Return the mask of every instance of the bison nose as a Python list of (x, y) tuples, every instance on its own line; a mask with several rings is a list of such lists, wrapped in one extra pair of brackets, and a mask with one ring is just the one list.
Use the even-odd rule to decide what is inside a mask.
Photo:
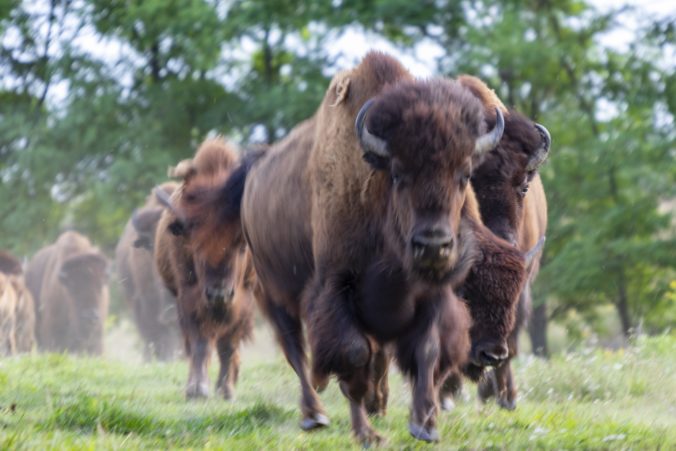
[(477, 351), (478, 357), (479, 362), (483, 365), (488, 366), (498, 366), (507, 359), (509, 354), (507, 346), (502, 343), (498, 344), (478, 347)]
[(454, 241), (453, 237), (447, 230), (441, 229), (432, 229), (414, 235), (412, 239), (412, 247), (415, 260), (433, 260), (444, 259), (450, 257)]
[(234, 287), (227, 288), (223, 286), (217, 286), (213, 287), (206, 287), (205, 294), (208, 302), (211, 304), (229, 303), (233, 299), (234, 295)]

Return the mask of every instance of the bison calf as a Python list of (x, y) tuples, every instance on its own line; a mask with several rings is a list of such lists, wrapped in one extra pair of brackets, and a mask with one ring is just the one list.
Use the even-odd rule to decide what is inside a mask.
[[(155, 246), (155, 258), (159, 272), (167, 288), (177, 299), (178, 315), (187, 354), (190, 360), (190, 368), (186, 391), (187, 398), (207, 397), (208, 393), (208, 368), (210, 356), (215, 345), (221, 364), (216, 389), (226, 399), (232, 398), (239, 368), (239, 347), (242, 341), (251, 336), (253, 325), (253, 269), (242, 240), (239, 224), (217, 216), (211, 211), (203, 208), (203, 197), (213, 187), (223, 183), (237, 164), (236, 152), (221, 139), (209, 139), (202, 144), (193, 159), (181, 162), (173, 171), (173, 175), (181, 178), (183, 182), (171, 198), (164, 190), (156, 190), (156, 195), (165, 208), (158, 225)], [(187, 217), (200, 217), (200, 221), (187, 221)]]

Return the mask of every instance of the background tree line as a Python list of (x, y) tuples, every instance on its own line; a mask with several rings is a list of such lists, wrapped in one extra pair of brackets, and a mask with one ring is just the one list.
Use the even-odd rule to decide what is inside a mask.
[(334, 42), (347, 33), (359, 33), (391, 44), (403, 55), (413, 55), (420, 46), (437, 49), (432, 71), (440, 75), (476, 74), (494, 87), (505, 103), (547, 126), (555, 139), (550, 159), (542, 173), (549, 201), (549, 231), (543, 267), (537, 286), (532, 336), (535, 346), (547, 353), (545, 336), (547, 320), (565, 324), (569, 338), (584, 338), (590, 330), (602, 333), (610, 305), (614, 307), (624, 336), (638, 327), (653, 334), (676, 324), (676, 163), (674, 118), (676, 113), (675, 11), (657, 18), (627, 7), (601, 11), (585, 0), (505, 0), (501, 1), (401, 0), (129, 0), (121, 3), (102, 0), (5, 0), (0, 5), (0, 246), (26, 256), (55, 238), (64, 227), (74, 226), (107, 250), (112, 250), (127, 218), (154, 185), (165, 179), (167, 166), (191, 154), (205, 135), (218, 132), (241, 144), (279, 139), (294, 125), (315, 112), (332, 73), (358, 61), (367, 48), (343, 54), (331, 50)]

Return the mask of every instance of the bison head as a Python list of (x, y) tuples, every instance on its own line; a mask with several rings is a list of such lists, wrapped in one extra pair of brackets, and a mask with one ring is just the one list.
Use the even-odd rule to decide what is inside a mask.
[(547, 158), (551, 142), (550, 134), (545, 127), (531, 121), (515, 112), (511, 112), (506, 118), (505, 133), (496, 150), (476, 168), (472, 176), (472, 185), (479, 201), (483, 221), (496, 235), (516, 245), (518, 228), (523, 214), (523, 202), (531, 182), (536, 175), (539, 167)]
[(205, 140), (193, 160), (185, 160), (174, 169), (172, 175), (183, 177), (183, 182), (179, 191), (172, 197), (167, 193), (159, 189), (154, 190), (158, 201), (171, 212), (174, 218), (168, 227), (171, 233), (182, 238), (191, 254), (197, 279), (208, 303), (213, 306), (229, 305), (234, 300), (236, 281), (235, 266), (236, 258), (244, 251), (244, 243), (239, 216), (241, 191), (236, 154), (222, 139)]
[(402, 83), (387, 89), (379, 97), (366, 101), (356, 117), (356, 131), (363, 153), (363, 157), (376, 171), (384, 171), (389, 174), (388, 190), (389, 202), (386, 215), (385, 234), (388, 246), (396, 253), (404, 265), (421, 279), (433, 282), (444, 282), (450, 278), (462, 254), (462, 232), (460, 228), (461, 213), (473, 164), (496, 146), (503, 134), (502, 114), (497, 110), (498, 121), (490, 131), (486, 131), (482, 105), (472, 94), (458, 83), (450, 80)]

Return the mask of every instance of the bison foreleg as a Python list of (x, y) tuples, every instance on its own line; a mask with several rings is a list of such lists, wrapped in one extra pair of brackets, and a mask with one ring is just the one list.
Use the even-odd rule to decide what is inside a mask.
[(234, 386), (237, 381), (239, 370), (240, 361), (239, 352), (239, 344), (231, 335), (227, 335), (220, 338), (217, 343), (217, 350), (220, 362), (220, 369), (216, 389), (227, 401), (234, 397)]
[(209, 387), (208, 368), (210, 356), (213, 348), (213, 344), (209, 339), (195, 330), (190, 338), (190, 367), (188, 383), (186, 389), (186, 396), (188, 399), (205, 398), (209, 395)]
[(369, 415), (377, 415), (384, 416), (386, 413), (389, 391), (388, 379), (390, 360), (391, 360), (389, 355), (384, 347), (379, 347), (373, 356), (370, 363), (371, 367), (370, 372), (373, 383), (370, 386), (365, 398), (365, 403), (366, 409)]
[(460, 372), (454, 369), (450, 373), (446, 378), (441, 385), (439, 394), (441, 409), (445, 411), (451, 411), (455, 406), (455, 400), (457, 400), (462, 390), (462, 376)]
[(364, 403), (364, 398), (369, 388), (369, 376), (368, 365), (350, 372), (339, 375), (341, 392), (349, 399), (352, 428), (354, 434), (358, 441), (365, 447), (372, 445), (379, 445), (384, 441), (383, 437), (376, 433), (372, 427), (368, 418)]

